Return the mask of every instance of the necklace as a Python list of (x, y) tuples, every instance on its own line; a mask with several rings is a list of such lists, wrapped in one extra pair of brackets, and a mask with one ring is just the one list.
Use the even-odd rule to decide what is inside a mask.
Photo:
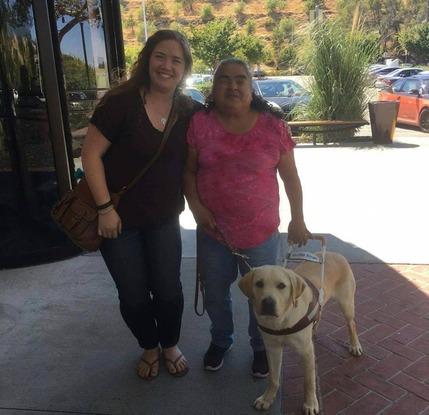
[(167, 118), (163, 117), (161, 117), (160, 121), (163, 126), (165, 126), (167, 121)]

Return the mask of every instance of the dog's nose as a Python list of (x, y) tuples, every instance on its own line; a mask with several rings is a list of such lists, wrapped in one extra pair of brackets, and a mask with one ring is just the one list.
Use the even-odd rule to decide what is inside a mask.
[(261, 303), (261, 314), (264, 315), (270, 315), (275, 316), (276, 314), (276, 304), (273, 298), (271, 297), (267, 297), (263, 299)]

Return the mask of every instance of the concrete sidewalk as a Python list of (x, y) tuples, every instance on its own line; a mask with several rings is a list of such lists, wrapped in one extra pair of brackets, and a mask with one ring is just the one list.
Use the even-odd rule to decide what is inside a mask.
[[(316, 339), (320, 385), (324, 414), (407, 415), (429, 415), (429, 274), (428, 231), (426, 192), (428, 173), (429, 137), (408, 129), (401, 142), (387, 147), (362, 146), (299, 146), (296, 151), (296, 159), (304, 187), (306, 220), (310, 230), (327, 235), (329, 249), (343, 252), (353, 264), (358, 286), (356, 311), (359, 331), (366, 355), (357, 359), (349, 357), (344, 342), (346, 338), (345, 327), (334, 303), (326, 306)], [(234, 286), (236, 341), (221, 371), (215, 374), (203, 372), (201, 360), (209, 342), (208, 318), (194, 315), (193, 302), (195, 270), (193, 221), (188, 211), (182, 217), (184, 252), (182, 274), (185, 296), (185, 307), (181, 346), (190, 362), (191, 370), (185, 378), (171, 378), (163, 367), (159, 377), (150, 383), (136, 377), (136, 365), (141, 352), (120, 318), (114, 285), (99, 254), (87, 254), (69, 260), (27, 268), (0, 271), (0, 415), (60, 414), (117, 415), (240, 415), (257, 414), (250, 404), (265, 388), (266, 380), (255, 380), (250, 376), (251, 352), (247, 337), (247, 302)], [(298, 414), (302, 403), (302, 372), (292, 352), (286, 351), (282, 391), (269, 414)], [(282, 232), (289, 222), (287, 202), (282, 198)]]
[[(91, 254), (56, 263), (21, 269), (0, 271), (0, 357), (0, 415), (60, 414), (113, 415), (249, 415), (258, 413), (249, 405), (265, 388), (266, 380), (255, 380), (250, 376), (251, 352), (247, 338), (247, 304), (242, 295), (234, 287), (236, 338), (233, 350), (226, 357), (224, 366), (219, 373), (208, 373), (202, 370), (202, 356), (209, 342), (207, 316), (197, 317), (193, 310), (195, 259), (184, 259), (182, 273), (186, 300), (181, 345), (192, 369), (186, 377), (178, 379), (169, 376), (163, 366), (158, 378), (151, 382), (141, 381), (136, 374), (136, 366), (141, 351), (120, 319), (114, 286), (99, 255)], [(429, 266), (374, 264), (353, 264), (357, 285), (356, 309), (358, 329), (365, 354), (360, 358), (352, 358), (347, 351), (345, 325), (336, 305), (331, 303), (324, 309), (323, 318), (315, 338), (318, 361), (321, 404), (325, 415), (368, 414), (398, 415), (429, 414)], [(277, 400), (268, 414), (300, 414), (303, 398), (302, 368), (292, 350), (286, 350), (283, 371), (283, 383)]]

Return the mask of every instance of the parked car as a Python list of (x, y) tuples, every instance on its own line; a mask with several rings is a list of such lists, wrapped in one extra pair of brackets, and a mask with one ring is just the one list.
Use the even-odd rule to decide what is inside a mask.
[(85, 109), (85, 107), (84, 102), (89, 99), (88, 98), (86, 94), (82, 91), (71, 91), (67, 92), (68, 103), (70, 110), (78, 110), (80, 111)]
[(183, 89), (183, 93), (189, 96), (195, 100), (203, 104), (205, 103), (205, 97), (202, 92), (195, 88), (191, 87), (187, 87)]
[(401, 68), (391, 72), (387, 75), (379, 75), (376, 80), (375, 85), (378, 88), (383, 88), (387, 87), (391, 85), (399, 79), (411, 76), (416, 75), (423, 71), (421, 68), (414, 68)]
[(256, 94), (262, 97), (269, 102), (279, 106), (284, 113), (288, 116), (293, 108), (298, 104), (304, 104), (308, 103), (310, 96), (308, 92), (303, 87), (293, 80), (285, 78), (266, 78), (262, 79), (252, 79), (253, 87)]
[(386, 66), (379, 68), (374, 70), (374, 71), (369, 72), (369, 74), (370, 78), (374, 81), (374, 85), (377, 78), (377, 77), (381, 76), (385, 76), (398, 69), (400, 69), (400, 67), (398, 66)]
[(192, 74), (191, 76), (186, 79), (186, 86), (191, 87), (194, 85), (200, 84), (202, 83), (209, 82), (213, 80), (213, 75), (207, 74)]
[(386, 66), (385, 64), (371, 64), (368, 68), (368, 70), (370, 73), (376, 70)]
[(395, 101), (399, 102), (399, 110), (397, 120), (398, 123), (407, 124), (417, 126), (424, 132), (429, 132), (429, 75), (417, 75), (397, 80), (392, 86), (379, 92), (379, 100), (384, 101)]

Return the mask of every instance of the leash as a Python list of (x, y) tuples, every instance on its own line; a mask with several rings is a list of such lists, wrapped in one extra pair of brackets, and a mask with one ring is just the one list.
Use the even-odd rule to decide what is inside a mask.
[(249, 271), (253, 269), (247, 261), (249, 258), (250, 260), (249, 256), (243, 254), (236, 248), (231, 245), (227, 240), (221, 230), (217, 227), (216, 228), (216, 229), (221, 238), (221, 242), (229, 249), (232, 254), (242, 260), (243, 263), (247, 266)]
[[(206, 310), (206, 299), (205, 294), (204, 279), (201, 270), (201, 265), (199, 259), (200, 257), (198, 253), (199, 239), (200, 232), (197, 231), (196, 256), (197, 254), (196, 278), (196, 282), (194, 298), (194, 310), (197, 316), (203, 316)], [(234, 247), (228, 242), (223, 233), (217, 226), (216, 230), (220, 237), (220, 242), (228, 248), (230, 252), (240, 260), (247, 266), (250, 272), (252, 268), (248, 262), (249, 258), (247, 255), (241, 253), (238, 249)], [(200, 292), (202, 301), (201, 306), (201, 310), (199, 310), (199, 296)]]

